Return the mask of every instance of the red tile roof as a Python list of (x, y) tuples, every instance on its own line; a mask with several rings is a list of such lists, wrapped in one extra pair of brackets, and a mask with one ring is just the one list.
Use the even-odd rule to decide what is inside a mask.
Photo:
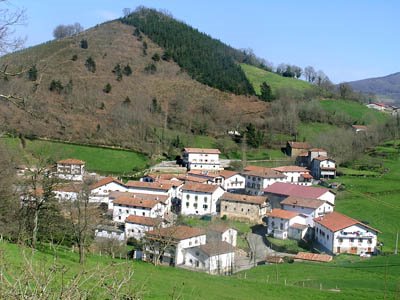
[(314, 152), (328, 152), (324, 149), (320, 148), (311, 148), (313, 149), (309, 149), (309, 151)]
[(161, 190), (166, 191), (170, 190), (173, 186), (172, 184), (164, 184), (157, 182), (148, 182), (132, 181), (128, 181), (125, 185), (128, 187), (137, 188), (141, 189), (140, 188), (157, 190)]
[(243, 174), (247, 175), (260, 177), (265, 178), (286, 178), (286, 175), (285, 175), (280, 172), (273, 170), (275, 169), (270, 168), (255, 166), (247, 166), (244, 170)]
[(312, 261), (321, 262), (328, 262), (332, 261), (333, 257), (329, 255), (323, 254), (308, 253), (304, 252), (300, 252), (293, 258), (295, 259)]
[(364, 130), (364, 131), (368, 129), (368, 127), (363, 125), (352, 125), (352, 128), (360, 130)]
[(326, 202), (318, 199), (309, 198), (305, 198), (294, 196), (289, 196), (281, 202), (281, 205), (294, 205), (300, 207), (304, 207), (316, 209), (323, 205)]
[(281, 167), (276, 167), (272, 169), (281, 172), (298, 172), (309, 173), (309, 170), (303, 167), (297, 166), (279, 166)]
[(76, 159), (70, 158), (68, 159), (60, 160), (56, 163), (61, 164), (69, 164), (80, 165), (84, 165), (85, 163), (84, 161)]
[(254, 196), (241, 194), (237, 194), (226, 192), (221, 196), (220, 200), (236, 202), (240, 202), (244, 203), (255, 204), (259, 205), (264, 204), (268, 202), (268, 198), (265, 196)]
[(281, 195), (290, 196), (296, 196), (306, 198), (312, 198), (317, 199), (323, 195), (328, 192), (333, 192), (328, 189), (324, 188), (316, 187), (303, 186), (294, 184), (276, 182), (271, 185), (264, 190), (265, 193), (277, 194)]
[(225, 254), (230, 253), (235, 251), (235, 247), (228, 243), (224, 241), (214, 241), (212, 242), (207, 242), (207, 243), (200, 246), (199, 245), (200, 250), (209, 256), (213, 256), (221, 254)]
[(138, 198), (127, 196), (120, 196), (113, 201), (114, 205), (132, 206), (148, 208), (150, 209), (156, 206), (161, 201), (146, 199)]
[(310, 144), (309, 144), (305, 142), (300, 142), (288, 141), (288, 145), (289, 144), (291, 148), (300, 149), (307, 149), (311, 148)]
[(326, 215), (314, 219), (315, 222), (323, 226), (333, 232), (335, 232), (354, 225), (361, 225), (365, 227), (369, 228), (377, 232), (381, 232), (380, 231), (369, 226), (357, 220), (337, 212), (330, 212), (332, 213), (324, 214)]
[(334, 160), (326, 156), (320, 156), (313, 158), (316, 160), (322, 161), (329, 160), (334, 161)]
[(196, 183), (186, 183), (181, 187), (182, 191), (190, 191), (206, 193), (212, 193), (216, 191), (219, 187), (219, 185), (206, 184)]
[(138, 224), (147, 226), (151, 226), (153, 227), (159, 225), (162, 221), (162, 219), (160, 218), (153, 218), (142, 216), (130, 215), (125, 219), (125, 223), (126, 222), (134, 224)]
[(112, 177), (106, 177), (102, 179), (95, 183), (90, 186), (90, 190), (92, 190), (105, 185), (110, 183), (114, 182), (122, 186), (124, 186), (124, 183)]
[(212, 154), (221, 154), (220, 150), (216, 149), (198, 148), (184, 148), (183, 150), (188, 153), (195, 153)]
[(169, 196), (167, 195), (163, 195), (147, 194), (143, 193), (125, 192), (110, 192), (110, 197), (114, 197), (114, 199), (116, 199), (120, 197), (126, 197), (139, 199), (144, 200), (159, 201), (163, 203), (164, 203), (168, 200)]
[(175, 226), (163, 228), (156, 229), (145, 233), (147, 237), (159, 239), (159, 238), (164, 239), (178, 240), (182, 240), (186, 239), (203, 235), (205, 235), (205, 230), (201, 228), (189, 227), (190, 226), (180, 225), (179, 226)]
[(295, 223), (290, 226), (291, 227), (297, 229), (303, 230), (307, 228), (308, 226), (303, 224)]
[(272, 209), (270, 213), (267, 213), (267, 216), (270, 217), (274, 217), (282, 219), (291, 219), (299, 215), (300, 214), (296, 212), (279, 209)]

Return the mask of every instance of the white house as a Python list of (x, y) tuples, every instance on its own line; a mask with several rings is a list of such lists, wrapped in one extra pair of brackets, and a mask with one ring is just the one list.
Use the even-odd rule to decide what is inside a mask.
[(174, 266), (184, 265), (185, 261), (186, 249), (206, 244), (206, 235), (204, 229), (180, 225), (181, 226), (174, 226), (163, 228), (159, 228), (146, 232), (144, 239), (145, 243), (143, 260), (152, 261), (157, 257), (160, 256), (160, 262)]
[(181, 214), (186, 215), (205, 215), (216, 214), (219, 210), (219, 199), (225, 191), (224, 189), (217, 185), (204, 184), (192, 183), (185, 183), (181, 188), (182, 197), (181, 200)]
[(220, 223), (215, 223), (208, 227), (207, 228), (207, 243), (213, 241), (223, 241), (228, 243), (232, 245), (232, 246), (236, 246), (237, 242), (237, 230), (224, 224)]
[(366, 132), (368, 129), (368, 127), (364, 125), (352, 125), (351, 127), (354, 131), (355, 132), (357, 133), (362, 132)]
[(105, 203), (109, 204), (109, 208), (112, 209), (112, 204), (109, 198), (110, 192), (125, 192), (129, 190), (124, 184), (124, 183), (112, 177), (106, 177), (91, 185), (90, 188), (90, 192), (89, 201), (96, 203)]
[(325, 156), (318, 156), (313, 159), (311, 163), (311, 168), (312, 174), (315, 178), (319, 179), (320, 178), (335, 178), (336, 174), (336, 164), (334, 160)]
[(215, 184), (219, 185), (227, 191), (231, 192), (235, 192), (244, 191), (245, 187), (245, 180), (244, 176), (237, 172), (228, 170), (214, 171), (196, 170), (192, 170), (187, 173), (191, 178), (195, 177), (201, 178), (200, 182), (210, 184)]
[(288, 211), (280, 209), (272, 209), (270, 213), (267, 214), (267, 233), (275, 238), (281, 239), (285, 239), (290, 238), (299, 240), (304, 237), (307, 232), (308, 227), (307, 225), (306, 216), (293, 211)]
[(314, 158), (319, 157), (321, 156), (326, 157), (328, 156), (328, 152), (324, 149), (320, 148), (313, 148), (308, 151), (307, 162), (307, 166), (310, 167), (312, 162)]
[(282, 209), (284, 210), (296, 212), (303, 215), (307, 216), (307, 224), (314, 228), (314, 218), (321, 216), (334, 210), (334, 205), (326, 201), (315, 199), (305, 198), (293, 196), (289, 196), (281, 202)]
[(235, 248), (230, 244), (226, 242), (222, 241), (218, 241), (208, 242), (207, 243), (199, 246), (186, 249), (184, 265), (192, 269), (196, 270), (200, 270), (206, 272), (210, 274), (232, 274), (234, 266), (235, 260)]
[(375, 253), (377, 244), (377, 235), (380, 231), (369, 226), (359, 221), (344, 215), (337, 212), (333, 212), (320, 217), (319, 217), (314, 220), (315, 224), (315, 240), (328, 252), (334, 254), (347, 253), (356, 254)]
[(129, 215), (125, 220), (125, 234), (126, 238), (128, 238), (132, 237), (138, 240), (142, 239), (143, 235), (144, 237), (145, 232), (150, 231), (157, 227), (163, 227), (163, 220), (160, 218), (154, 218), (146, 217), (138, 215)]
[(271, 185), (264, 190), (265, 195), (267, 195), (272, 208), (279, 208), (281, 207), (280, 203), (289, 196), (293, 196), (305, 198), (317, 199), (321, 200), (326, 201), (334, 205), (335, 203), (335, 193), (328, 189), (320, 187), (304, 186), (287, 183), (282, 183), (278, 182)]
[(73, 201), (77, 200), (79, 194), (82, 190), (83, 187), (82, 184), (70, 183), (72, 184), (63, 184), (57, 185), (53, 188), (53, 192), (57, 200), (62, 201)]
[(365, 105), (369, 108), (374, 109), (380, 111), (385, 111), (386, 105), (382, 103), (372, 103)]
[(125, 235), (124, 231), (118, 228), (111, 226), (104, 225), (100, 225), (96, 227), (95, 232), (95, 236), (96, 238), (113, 239), (117, 241), (122, 242), (125, 240)]
[(153, 195), (135, 193), (133, 196), (121, 196), (117, 198), (113, 201), (113, 221), (121, 223), (124, 223), (126, 218), (130, 215), (136, 215), (154, 218), (163, 217), (166, 212), (166, 206), (165, 202), (169, 196)]
[(56, 175), (61, 179), (76, 181), (82, 181), (83, 179), (84, 174), (85, 170), (85, 162), (81, 160), (75, 159), (64, 159), (66, 160), (61, 160), (57, 162), (56, 171)]
[(219, 170), (221, 169), (220, 165), (219, 156), (222, 153), (218, 149), (214, 149), (192, 148), (184, 148), (182, 151), (182, 161), (184, 166), (189, 170)]
[(285, 181), (285, 182), (297, 184), (302, 185), (312, 185), (312, 178), (310, 175), (310, 171), (307, 169), (303, 167), (297, 166), (279, 166), (281, 167), (276, 167), (272, 169), (285, 175), (286, 176)]
[(177, 195), (181, 183), (179, 180), (176, 184), (170, 181), (166, 183), (167, 182), (150, 182), (132, 181), (128, 181), (126, 184), (129, 193), (130, 192), (147, 194), (160, 195), (167, 195), (173, 198), (178, 196)]
[(275, 169), (256, 166), (247, 166), (242, 174), (245, 178), (245, 193), (252, 195), (262, 195), (265, 188), (276, 182), (286, 182), (286, 176), (280, 172), (273, 170)]

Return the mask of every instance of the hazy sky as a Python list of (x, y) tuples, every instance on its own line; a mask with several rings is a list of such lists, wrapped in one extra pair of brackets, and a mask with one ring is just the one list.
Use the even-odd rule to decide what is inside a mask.
[(174, 17), (236, 48), (252, 48), (256, 55), (266, 59), (276, 65), (282, 62), (298, 65), (302, 67), (310, 65), (323, 70), (335, 83), (372, 77), (383, 76), (400, 71), (400, 1), (396, 0), (337, 0), (333, 1), (313, 0), (249, 0), (245, 1), (233, 0), (169, 0), (130, 1), (124, 0), (61, 0), (57, 1), (43, 0), (8, 0), (15, 6), (27, 8), (27, 26), (18, 29), (18, 33), (27, 37), (26, 46), (31, 46), (52, 39), (52, 31), (57, 25), (78, 22), (86, 28), (121, 16), (123, 8), (134, 8), (141, 5), (169, 11)]

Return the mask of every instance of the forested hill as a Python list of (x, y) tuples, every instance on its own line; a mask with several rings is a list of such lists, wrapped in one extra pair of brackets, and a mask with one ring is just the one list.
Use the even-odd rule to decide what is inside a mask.
[(348, 82), (349, 86), (350, 84), (354, 90), (359, 91), (365, 93), (371, 93), (375, 94), (379, 97), (386, 98), (386, 99), (395, 101), (400, 104), (400, 72), (397, 73), (392, 74), (382, 77), (372, 78), (360, 80), (356, 81)]
[(121, 19), (123, 23), (134, 26), (139, 30), (134, 33), (140, 38), (141, 31), (165, 50), (163, 57), (165, 59), (172, 58), (179, 66), (190, 74), (195, 79), (200, 82), (223, 91), (228, 91), (237, 94), (254, 95), (255, 91), (237, 62), (246, 62), (246, 54), (225, 44), (220, 41), (200, 32), (184, 23), (176, 20), (172, 17), (166, 14), (153, 9), (139, 8), (133, 13)]

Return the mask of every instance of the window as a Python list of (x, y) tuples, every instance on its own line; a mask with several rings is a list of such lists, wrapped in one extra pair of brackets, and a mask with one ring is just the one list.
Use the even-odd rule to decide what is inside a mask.
[(351, 238), (350, 241), (352, 244), (354, 242), (354, 238)]
[(283, 230), (283, 225), (284, 224), (280, 223), (280, 229)]
[(190, 195), (188, 193), (186, 196), (187, 201), (188, 200), (190, 199)]
[(186, 202), (186, 206), (188, 209), (189, 206), (189, 202)]
[(198, 196), (197, 195), (194, 197), (196, 202), (198, 200)]
[(196, 261), (196, 267), (199, 267), (199, 261)]
[(191, 240), (189, 243), (189, 246), (193, 245), (192, 244)]
[(229, 207), (225, 206), (225, 210), (227, 210), (227, 208)]
[(144, 213), (143, 211), (142, 216), (145, 216), (145, 212)]
[(118, 219), (121, 220), (121, 216), (119, 216)]
[(359, 243), (362, 243), (362, 239), (360, 237), (358, 240)]
[(126, 213), (129, 213), (129, 210), (126, 210)]
[(199, 206), (197, 205), (199, 204), (195, 203), (193, 204), (194, 208), (197, 208)]
[(206, 205), (205, 203), (203, 206), (204, 209), (207, 209), (208, 207), (207, 203)]
[(339, 243), (342, 243), (343, 241), (343, 239), (341, 238), (339, 238)]
[(242, 213), (244, 210), (242, 207), (241, 209)]
[(208, 201), (207, 197), (204, 197), (204, 202), (207, 202)]

